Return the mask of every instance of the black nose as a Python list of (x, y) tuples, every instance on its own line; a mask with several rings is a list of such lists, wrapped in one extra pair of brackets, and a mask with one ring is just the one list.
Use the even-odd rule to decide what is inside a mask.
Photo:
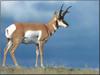
[(69, 24), (65, 21), (63, 19), (63, 21), (67, 26), (68, 28)]

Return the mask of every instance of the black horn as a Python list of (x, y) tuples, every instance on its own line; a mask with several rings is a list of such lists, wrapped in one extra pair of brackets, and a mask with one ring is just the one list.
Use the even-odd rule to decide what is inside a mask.
[(63, 12), (63, 16), (65, 16), (65, 14), (69, 12), (69, 10), (68, 12), (69, 8), (73, 7), (71, 6), (70, 6)]
[(62, 9), (64, 5), (63, 3), (62, 5), (59, 12), (59, 16), (61, 16), (63, 10)]

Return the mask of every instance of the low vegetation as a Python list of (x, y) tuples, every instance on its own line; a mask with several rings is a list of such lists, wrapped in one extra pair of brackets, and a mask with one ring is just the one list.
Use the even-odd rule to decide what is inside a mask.
[(36, 68), (22, 68), (8, 67), (0, 67), (0, 74), (99, 74), (99, 70), (87, 69), (76, 69), (78, 68), (74, 69), (72, 68), (58, 67), (53, 67), (39, 68), (40, 67)]

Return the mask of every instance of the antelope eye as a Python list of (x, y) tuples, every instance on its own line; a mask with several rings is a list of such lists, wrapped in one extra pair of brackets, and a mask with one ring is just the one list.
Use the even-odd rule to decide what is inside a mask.
[(63, 18), (62, 16), (57, 19), (61, 20), (63, 19)]

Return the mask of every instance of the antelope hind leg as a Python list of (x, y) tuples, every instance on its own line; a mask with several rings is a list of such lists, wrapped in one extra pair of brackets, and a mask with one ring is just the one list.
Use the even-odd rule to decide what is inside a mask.
[(7, 43), (6, 47), (4, 51), (3, 63), (2, 66), (5, 66), (6, 60), (6, 58), (8, 51), (12, 46), (12, 41), (10, 39)]

